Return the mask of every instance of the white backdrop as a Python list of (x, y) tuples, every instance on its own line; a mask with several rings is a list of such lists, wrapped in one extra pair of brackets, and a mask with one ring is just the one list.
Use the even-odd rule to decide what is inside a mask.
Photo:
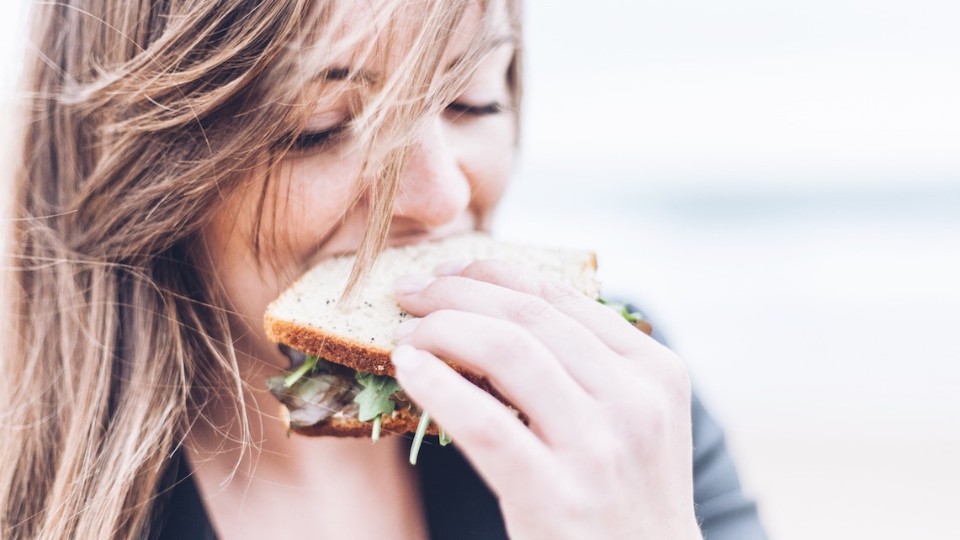
[[(960, 537), (960, 526), (952, 516), (958, 506), (960, 428), (960, 150), (960, 4), (947, 0), (814, 0), (790, 3), (755, 0), (665, 2), (532, 0), (527, 7), (528, 67), (523, 159), (516, 182), (501, 211), (498, 229), (503, 236), (538, 242), (584, 246), (597, 250), (607, 291), (637, 300), (652, 315), (687, 362), (707, 403), (727, 425), (747, 488), (757, 496), (770, 530), (780, 539)], [(16, 1), (0, 5), (0, 48), (5, 88), (14, 77), (22, 20)]]
[(524, 159), (519, 180), (502, 213), (501, 232), (526, 239), (578, 244), (598, 250), (601, 272), (608, 289), (639, 300), (654, 316), (688, 364), (706, 401), (727, 425), (747, 488), (759, 497), (763, 517), (776, 538), (960, 538), (960, 528), (953, 516), (960, 501), (960, 391), (960, 90), (960, 4), (944, 0), (816, 0), (790, 3), (755, 0), (664, 2), (561, 2), (537, 0), (528, 3), (529, 85)]

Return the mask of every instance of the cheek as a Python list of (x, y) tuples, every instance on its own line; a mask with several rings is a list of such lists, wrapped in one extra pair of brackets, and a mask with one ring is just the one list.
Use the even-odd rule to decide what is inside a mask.
[(228, 196), (209, 224), (201, 233), (207, 273), (218, 285), (225, 295), (236, 344), (247, 353), (280, 367), (279, 359), (270, 360), (277, 352), (266, 347), (256, 347), (262, 340), (250, 338), (262, 336), (262, 317), (267, 305), (279, 292), (278, 274), (270, 270), (269, 266), (259, 267), (251, 241), (252, 233), (255, 227), (260, 190), (252, 185), (239, 189)]
[(284, 180), (276, 194), (278, 212), (275, 231), (275, 245), (281, 249), (280, 258), (289, 261), (295, 271), (302, 271), (304, 263), (314, 256), (326, 237), (340, 224), (358, 196), (357, 179), (359, 172), (359, 161), (348, 156), (331, 157), (323, 156), (293, 160), (284, 166), (281, 172)]
[[(349, 172), (346, 167), (326, 166), (321, 160), (313, 159), (290, 160), (271, 180), (261, 210), (260, 199), (265, 187), (261, 181), (248, 184), (229, 195), (202, 234), (209, 272), (219, 281), (233, 315), (231, 319), (238, 336), (248, 336), (237, 343), (262, 360), (276, 355), (275, 347), (266, 345), (262, 318), (268, 304), (303, 271), (325, 236), (339, 224), (352, 199), (356, 172)], [(260, 221), (258, 238), (260, 253), (259, 261), (252, 240), (257, 229), (258, 217)]]

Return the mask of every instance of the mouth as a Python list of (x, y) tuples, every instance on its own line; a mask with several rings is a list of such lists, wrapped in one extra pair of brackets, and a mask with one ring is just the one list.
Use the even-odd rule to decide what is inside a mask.
[(388, 237), (386, 247), (399, 247), (428, 242), (434, 242), (467, 233), (468, 231), (451, 232), (444, 234), (438, 234), (434, 231), (421, 231)]
[(464, 218), (439, 227), (429, 229), (418, 226), (404, 228), (395, 226), (391, 228), (386, 245), (388, 247), (396, 247), (428, 242), (434, 242), (477, 231), (477, 223), (473, 216), (465, 214)]
[[(392, 224), (385, 243), (385, 248), (399, 247), (428, 242), (434, 242), (482, 230), (478, 221), (471, 213), (465, 213), (461, 218), (441, 226), (433, 228), (425, 228), (419, 224), (398, 222)], [(302, 270), (305, 271), (325, 259), (356, 254), (360, 245), (360, 236), (347, 235), (340, 237), (336, 236), (305, 262)]]

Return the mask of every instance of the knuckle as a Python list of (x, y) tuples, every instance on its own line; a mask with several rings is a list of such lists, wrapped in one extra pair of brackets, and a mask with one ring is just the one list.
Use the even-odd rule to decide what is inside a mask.
[(630, 449), (631, 440), (623, 431), (621, 426), (603, 422), (596, 422), (592, 429), (586, 430), (583, 436), (576, 445), (568, 447), (565, 453), (565, 461), (574, 466), (579, 472), (580, 478), (585, 479), (589, 485), (596, 482), (604, 484), (622, 476), (634, 458)]
[(496, 373), (501, 377), (511, 373), (521, 376), (535, 377), (536, 373), (543, 365), (545, 356), (543, 346), (521, 327), (515, 324), (508, 323), (496, 326), (495, 339), (485, 340), (484, 345), (484, 363), (488, 372), (492, 374)]
[(575, 523), (579, 523), (589, 516), (590, 516), (593, 510), (592, 506), (597, 499), (592, 498), (583, 484), (575, 481), (559, 482), (552, 491), (555, 495), (556, 512)]
[(460, 313), (452, 309), (439, 309), (424, 316), (420, 326), (429, 325), (428, 328), (437, 328), (452, 324), (457, 324)]
[[(617, 467), (622, 467), (627, 459), (644, 461), (650, 458), (652, 453), (659, 447), (668, 433), (670, 421), (658, 399), (646, 399), (642, 406), (632, 412), (619, 428), (621, 434), (625, 442), (622, 451), (615, 448), (608, 449), (611, 455), (611, 465), (614, 458), (621, 460), (615, 462)], [(629, 447), (629, 452), (625, 449)]]
[(615, 467), (622, 463), (627, 452), (626, 451), (622, 442), (611, 434), (604, 431), (602, 435), (595, 435), (589, 440), (586, 453), (588, 457), (590, 466), (598, 472), (608, 470), (611, 466)]
[[(619, 424), (613, 427), (624, 439), (628, 444), (642, 455), (644, 448), (650, 448), (651, 444), (661, 440), (668, 432), (677, 415), (677, 411), (683, 408), (672, 403), (663, 390), (652, 386), (653, 385), (638, 385), (636, 390), (627, 395), (616, 405), (611, 405), (612, 411), (617, 413)], [(608, 448), (612, 456), (621, 458), (626, 457), (617, 452), (626, 448)]]
[(420, 321), (412, 331), (412, 335), (421, 337), (431, 335), (442, 334), (452, 328), (458, 328), (458, 315), (454, 310), (442, 309), (427, 314), (420, 319)]
[(662, 449), (664, 441), (673, 440), (680, 429), (690, 424), (690, 403), (688, 399), (681, 401), (677, 399), (668, 392), (660, 392), (653, 392), (645, 402), (642, 411), (636, 415), (637, 422), (632, 432), (633, 439), (643, 448), (650, 452)]
[(469, 420), (465, 421), (458, 428), (457, 439), (461, 440), (464, 446), (468, 446), (475, 451), (485, 452), (495, 452), (504, 445), (503, 439), (498, 429), (492, 429), (499, 424), (500, 419), (497, 415), (485, 410), (476, 410), (471, 416)]
[(661, 440), (667, 432), (671, 416), (671, 407), (669, 407), (665, 399), (658, 397), (653, 397), (647, 402), (644, 413), (642, 415), (642, 426), (644, 437), (648, 440)]
[(512, 281), (511, 277), (515, 276), (515, 272), (511, 270), (512, 266), (504, 261), (495, 259), (482, 259), (471, 262), (460, 275), (467, 278), (494, 283), (502, 283)]
[(541, 296), (549, 302), (553, 304), (567, 304), (581, 300), (583, 295), (571, 287), (563, 283), (551, 280), (546, 280), (541, 284), (540, 289)]
[(485, 341), (483, 345), (483, 357), (484, 371), (488, 372), (501, 372), (509, 368), (511, 362), (511, 358), (518, 354), (516, 346), (511, 343), (508, 336), (501, 334), (501, 339), (497, 339)]
[(495, 259), (481, 259), (472, 262), (465, 268), (463, 275), (473, 278), (489, 278), (497, 276), (504, 272), (504, 263)]
[(415, 376), (405, 376), (400, 382), (405, 390), (411, 393), (418, 393), (432, 388), (443, 387), (445, 380), (444, 373), (431, 362), (427, 362), (417, 367)]
[(529, 296), (519, 301), (509, 309), (509, 315), (510, 319), (522, 325), (538, 323), (543, 320), (549, 313), (552, 308), (550, 304), (541, 298)]

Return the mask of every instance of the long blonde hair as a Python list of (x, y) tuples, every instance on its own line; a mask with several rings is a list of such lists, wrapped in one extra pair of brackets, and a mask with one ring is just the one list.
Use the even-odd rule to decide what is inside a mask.
[[(33, 49), (28, 61), (22, 159), (15, 165), (6, 304), (13, 308), (0, 360), (0, 533), (3, 538), (140, 538), (147, 535), (162, 477), (209, 392), (230, 395), (242, 417), (244, 395), (223, 300), (200, 271), (195, 248), (199, 233), (226, 194), (254, 171), (269, 171), (304, 124), (313, 99), (304, 89), (335, 55), (345, 51), (371, 52), (408, 1), (384, 0), (371, 10), (369, 25), (351, 34), (340, 31), (357, 3), (343, 0), (294, 0), (215, 2), (140, 0), (63, 1), (34, 5)], [(406, 148), (420, 118), (450, 101), (495, 36), (482, 30), (461, 63), (449, 73), (441, 55), (471, 0), (424, 0), (418, 33), (403, 44), (403, 61), (358, 113), (353, 128), (369, 144), (365, 172), (374, 182), (371, 217), (353, 284), (382, 247)], [(514, 40), (519, 41), (519, 2), (507, 2)], [(519, 52), (510, 71), (515, 107), (519, 101)]]

